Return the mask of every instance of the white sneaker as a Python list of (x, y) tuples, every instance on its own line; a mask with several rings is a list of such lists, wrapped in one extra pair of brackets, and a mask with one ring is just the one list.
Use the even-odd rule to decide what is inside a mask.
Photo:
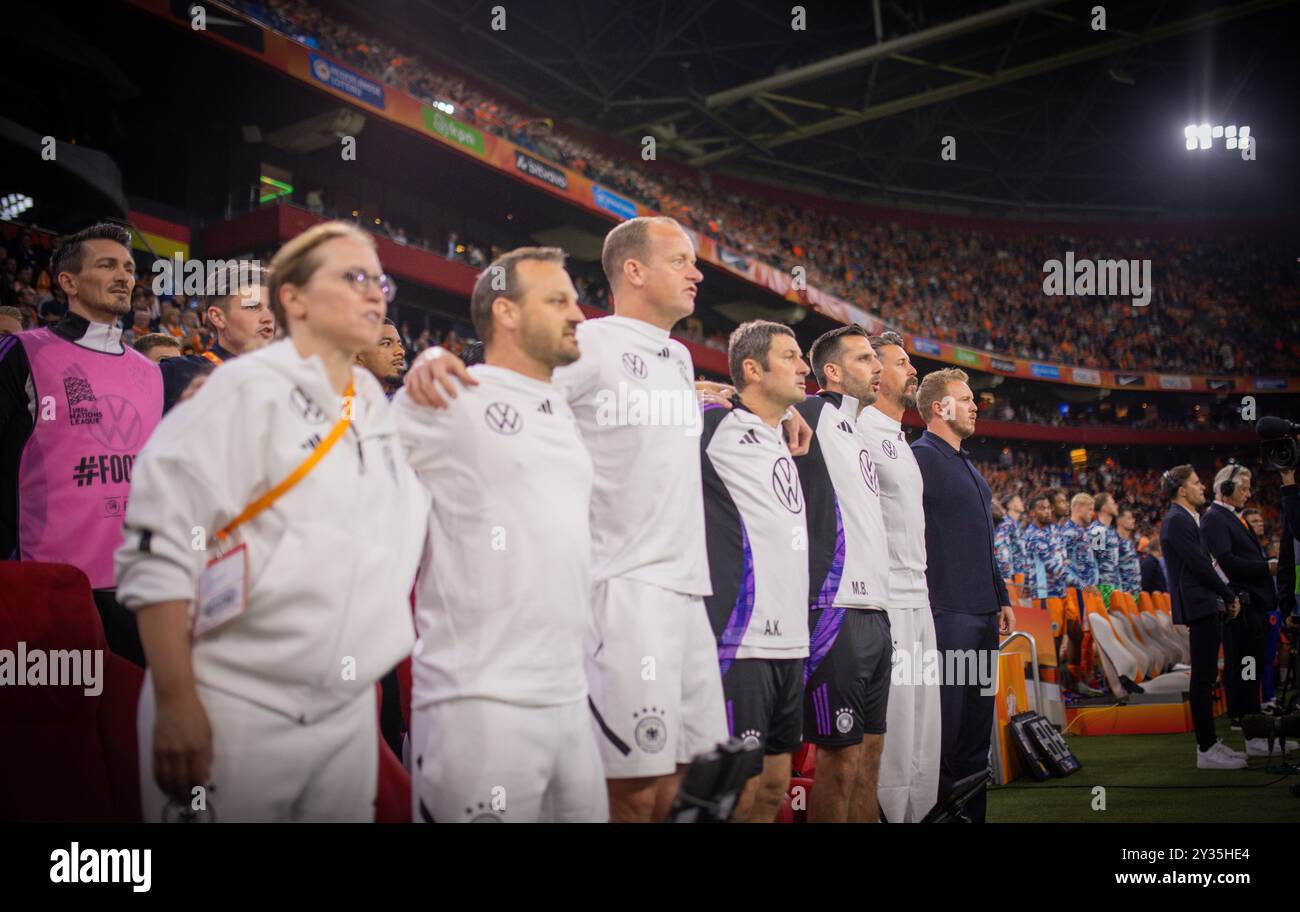
[(1203, 751), (1197, 748), (1197, 769), (1216, 769), (1223, 770), (1247, 768), (1247, 760), (1232, 753), (1221, 741), (1217, 741), (1210, 749)]
[(1230, 747), (1220, 739), (1212, 749), (1217, 749), (1221, 753), (1246, 760), (1248, 756), (1245, 751), (1239, 751)]
[[(1246, 755), (1253, 757), (1269, 757), (1269, 745), (1267, 737), (1246, 740)], [(1280, 757), (1285, 753), (1293, 751), (1300, 747), (1295, 741), (1285, 741), (1285, 747), (1280, 739), (1274, 742), (1272, 755)]]

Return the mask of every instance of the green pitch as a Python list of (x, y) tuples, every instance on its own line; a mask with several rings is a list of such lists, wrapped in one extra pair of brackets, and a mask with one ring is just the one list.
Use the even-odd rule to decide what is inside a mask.
[[(990, 788), (987, 817), (989, 822), (1288, 822), (1300, 822), (1300, 799), (1289, 795), (1289, 785), (1300, 781), (1300, 774), (1283, 775), (1265, 772), (1266, 758), (1249, 758), (1249, 769), (1217, 771), (1196, 769), (1194, 735), (1189, 734), (1072, 736), (1067, 741), (1083, 767), (1071, 777), (1037, 782), (1023, 778), (1006, 786)], [(1227, 717), (1217, 720), (1218, 734), (1230, 748), (1245, 750), (1241, 732), (1230, 732)], [(1094, 810), (1094, 787), (1104, 786), (1105, 810)], [(1291, 752), (1288, 759), (1300, 765), (1300, 752)], [(1276, 753), (1271, 765), (1279, 765)]]

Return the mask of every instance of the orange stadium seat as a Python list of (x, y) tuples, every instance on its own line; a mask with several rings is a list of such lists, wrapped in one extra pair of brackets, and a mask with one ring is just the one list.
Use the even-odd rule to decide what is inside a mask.
[(1134, 616), (1142, 628), (1146, 639), (1153, 647), (1161, 653), (1165, 667), (1182, 661), (1181, 646), (1169, 631), (1162, 626), (1153, 609), (1149, 594), (1141, 593), (1140, 598), (1135, 602), (1128, 596), (1129, 601), (1134, 605)]
[(1117, 631), (1111, 614), (1106, 609), (1099, 596), (1086, 599), (1090, 627), (1094, 640), (1103, 657), (1104, 664), (1118, 675), (1126, 676), (1136, 683), (1140, 682), (1142, 675), (1142, 663), (1134, 656), (1125, 640)]
[(1050, 597), (1043, 600), (1049, 613), (1054, 636), (1061, 636), (1065, 633), (1066, 610), (1065, 599)]
[(1148, 593), (1141, 593), (1142, 603), (1150, 613), (1167, 641), (1173, 645), (1179, 652), (1178, 661), (1184, 663), (1190, 662), (1189, 646), (1186, 627), (1173, 624), (1169, 608), (1163, 599), (1164, 593)]

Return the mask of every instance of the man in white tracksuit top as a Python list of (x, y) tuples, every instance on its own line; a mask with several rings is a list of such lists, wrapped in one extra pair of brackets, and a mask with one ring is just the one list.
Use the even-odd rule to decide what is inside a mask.
[(888, 333), (870, 340), (883, 365), (879, 399), (861, 412), (858, 423), (878, 473), (890, 561), (890, 603), (888, 611), (895, 652), (878, 789), (881, 812), (890, 823), (920, 821), (937, 801), (941, 753), (941, 721), (938, 679), (924, 672), (937, 659), (935, 630), (926, 581), (925, 523), (921, 474), (900, 423), (906, 407), (914, 407), (918, 376), (897, 334)]
[(486, 363), (468, 369), (476, 382), (441, 410), (415, 404), (404, 390), (393, 400), (408, 459), (432, 495), (428, 545), (417, 586), (416, 616), (419, 637), (413, 658), (411, 723), (413, 819), (418, 822), (605, 822), (609, 814), (601, 757), (588, 705), (583, 649), (591, 610), (591, 531), (589, 518), (593, 464), (562, 391), (549, 382), (553, 369), (580, 356), (575, 330), (584, 319), (559, 248), (521, 248), (501, 256), (479, 276), (470, 304), (476, 332), (485, 343)]

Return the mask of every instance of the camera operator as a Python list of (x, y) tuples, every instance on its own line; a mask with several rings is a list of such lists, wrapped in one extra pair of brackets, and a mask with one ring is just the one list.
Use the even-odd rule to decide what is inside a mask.
[(1292, 630), (1300, 629), (1300, 599), (1297, 592), (1296, 565), (1300, 556), (1297, 552), (1297, 538), (1300, 534), (1300, 501), (1295, 484), (1295, 470), (1300, 458), (1300, 425), (1285, 419), (1265, 416), (1256, 422), (1256, 431), (1263, 440), (1262, 453), (1266, 467), (1279, 471), (1282, 484), (1281, 495), (1283, 519), (1277, 574), (1277, 592), (1280, 606), (1287, 627)]
[[(1272, 571), (1262, 543), (1242, 513), (1251, 495), (1252, 472), (1238, 464), (1228, 464), (1216, 474), (1213, 485), (1216, 499), (1201, 519), (1202, 533), (1208, 547), (1242, 606), (1241, 612), (1224, 626), (1224, 677), (1229, 715), (1236, 727), (1244, 716), (1261, 712), (1259, 680), (1263, 667), (1269, 613), (1275, 608), (1276, 600)], [(1267, 742), (1247, 742), (1247, 755), (1268, 755)]]
[(1246, 756), (1228, 747), (1215, 737), (1213, 699), (1224, 616), (1230, 621), (1240, 612), (1240, 604), (1218, 572), (1204, 541), (1196, 510), (1206, 502), (1204, 488), (1191, 465), (1179, 465), (1165, 472), (1161, 478), (1162, 492), (1172, 502), (1160, 528), (1160, 542), (1165, 555), (1173, 621), (1189, 628), (1191, 668), (1190, 703), (1197, 745), (1197, 768), (1202, 769), (1239, 769), (1247, 766)]

